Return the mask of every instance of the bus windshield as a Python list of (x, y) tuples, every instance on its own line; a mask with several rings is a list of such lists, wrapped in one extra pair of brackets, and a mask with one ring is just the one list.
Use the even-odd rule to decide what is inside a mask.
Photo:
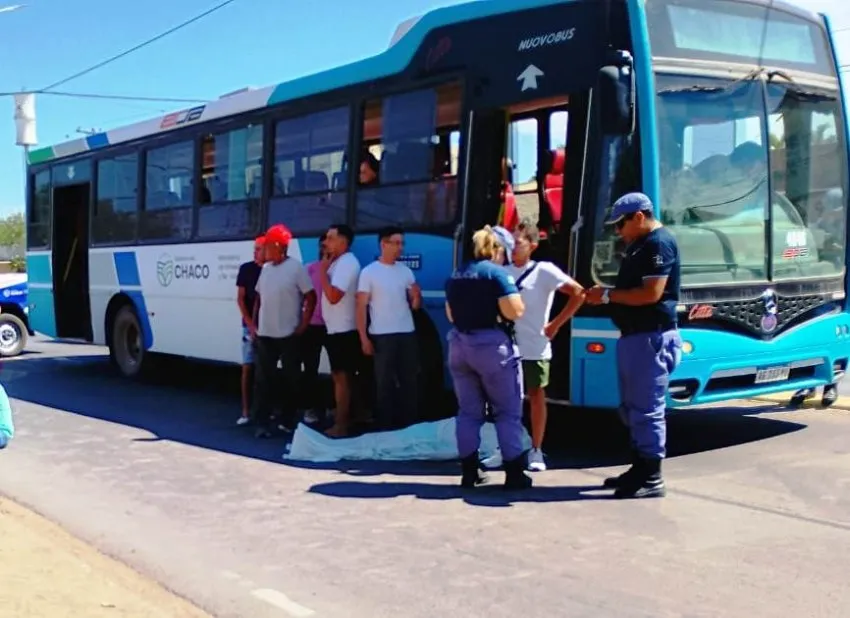
[(662, 220), (678, 238), (682, 257), (683, 285), (729, 284), (792, 278), (825, 277), (843, 272), (845, 175), (841, 164), (839, 106), (836, 97), (805, 92), (789, 83), (765, 85), (760, 79), (730, 80), (658, 75), (658, 124)]

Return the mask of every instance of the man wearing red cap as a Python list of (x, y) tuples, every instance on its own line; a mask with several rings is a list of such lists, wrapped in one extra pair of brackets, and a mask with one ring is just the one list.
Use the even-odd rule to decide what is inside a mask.
[(300, 371), (300, 360), (297, 337), (306, 331), (315, 308), (317, 296), (307, 271), (302, 263), (288, 256), (288, 247), (292, 238), (291, 232), (284, 226), (279, 224), (270, 228), (265, 236), (265, 252), (266, 260), (256, 286), (257, 299), (255, 305), (257, 369), (256, 409), (257, 437), (271, 437), (271, 416), (277, 363), (281, 363), (286, 397), (283, 402), (283, 415), (282, 426), (290, 431), (294, 429), (298, 398), (296, 392)]
[(242, 401), (242, 414), (236, 423), (243, 426), (249, 422), (250, 402), (250, 395), (252, 383), (252, 373), (254, 362), (254, 338), (256, 327), (253, 317), (256, 293), (256, 287), (265, 258), (264, 249), (265, 238), (261, 236), (255, 240), (253, 260), (243, 263), (239, 269), (236, 282), (237, 290), (237, 302), (242, 318), (242, 377), (241, 381)]

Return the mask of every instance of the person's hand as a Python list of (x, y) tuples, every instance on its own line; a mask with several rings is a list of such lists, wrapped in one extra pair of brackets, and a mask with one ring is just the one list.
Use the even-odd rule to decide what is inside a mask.
[(247, 325), (249, 333), (249, 336), (252, 341), (256, 340), (257, 334), (257, 332), (256, 325), (252, 322)]
[(361, 346), (364, 356), (374, 356), (374, 348), (372, 343), (370, 339), (366, 338), (361, 340)]
[(320, 268), (322, 273), (327, 273), (331, 265), (332, 261), (329, 255), (324, 254), (321, 259), (319, 263)]
[(562, 326), (553, 321), (551, 321), (545, 325), (543, 330), (544, 334), (549, 340), (553, 340), (559, 331)]
[(295, 335), (300, 336), (304, 334), (308, 329), (308, 325), (306, 324), (299, 324), (299, 325), (294, 332)]
[(600, 286), (595, 286), (586, 291), (585, 298), (585, 302), (591, 305), (598, 305), (602, 304), (602, 297), (605, 289)]

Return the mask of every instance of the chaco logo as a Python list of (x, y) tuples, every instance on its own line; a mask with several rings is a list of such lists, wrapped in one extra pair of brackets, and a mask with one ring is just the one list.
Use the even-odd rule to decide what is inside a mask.
[(174, 278), (174, 260), (169, 254), (164, 254), (157, 260), (157, 278), (161, 286), (166, 287), (170, 285)]

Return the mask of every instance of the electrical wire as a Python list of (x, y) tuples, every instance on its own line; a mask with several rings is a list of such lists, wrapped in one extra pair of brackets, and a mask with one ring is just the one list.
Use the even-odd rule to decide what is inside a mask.
[[(76, 98), (101, 99), (130, 101), (151, 102), (184, 103), (208, 103), (209, 99), (172, 98), (139, 96), (129, 95), (117, 95), (98, 93), (84, 93), (57, 91), (52, 91), (46, 92), (42, 90), (24, 91), (24, 93), (54, 96), (60, 96)], [(0, 97), (9, 96), (14, 96), (23, 93), (17, 92), (0, 92)]]
[(94, 71), (145, 47), (211, 14), (236, 1), (234, 0), (226, 0), (200, 14), (197, 15), (188, 20), (133, 47), (96, 64), (86, 69), (36, 91), (43, 93)]

